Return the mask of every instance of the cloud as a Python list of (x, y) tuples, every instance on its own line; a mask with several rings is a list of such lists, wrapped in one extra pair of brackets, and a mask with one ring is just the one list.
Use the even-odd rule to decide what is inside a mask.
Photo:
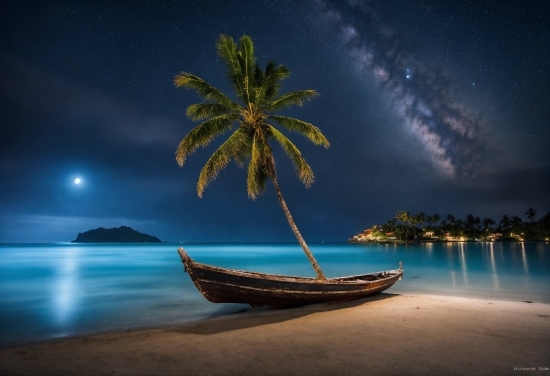
[(0, 54), (0, 61), (0, 97), (6, 98), (6, 102), (20, 113), (30, 113), (55, 119), (57, 126), (72, 128), (89, 128), (107, 142), (119, 144), (121, 142), (147, 146), (153, 144), (160, 144), (174, 148), (182, 137), (181, 124), (172, 118), (162, 118), (151, 116), (135, 106), (112, 98), (100, 91), (81, 87), (62, 78), (27, 63), (22, 59), (12, 55)]

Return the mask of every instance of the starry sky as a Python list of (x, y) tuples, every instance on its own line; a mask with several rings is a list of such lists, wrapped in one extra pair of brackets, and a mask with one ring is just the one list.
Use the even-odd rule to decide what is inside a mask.
[(169, 242), (293, 242), (294, 238), (271, 186), (254, 202), (246, 196), (246, 170), (230, 164), (199, 198), (195, 189), (199, 171), (224, 137), (189, 157), (184, 168), (177, 167), (174, 153), (179, 142), (196, 124), (185, 117), (186, 106), (201, 101), (195, 92), (174, 88), (173, 77), (181, 71), (194, 73), (231, 96), (231, 87), (214, 46), (221, 33), (238, 39), (245, 34), (253, 38), (257, 60), (263, 67), (270, 60), (285, 64), (293, 73), (283, 84), (282, 92), (314, 88), (321, 95), (301, 107), (288, 108), (282, 114), (308, 121), (321, 129), (331, 143), (329, 150), (312, 144), (298, 134), (286, 134), (296, 143), (315, 173), (315, 183), (308, 190), (301, 185), (284, 153), (274, 146), (281, 190), (306, 241), (344, 241), (363, 229), (392, 218), (397, 210), (464, 217), (469, 213), (498, 220), (504, 214), (522, 216), (530, 206), (541, 216), (550, 210), (550, 66), (550, 1), (263, 1), (16, 1), (0, 1), (0, 242), (64, 242), (91, 228), (126, 225)]

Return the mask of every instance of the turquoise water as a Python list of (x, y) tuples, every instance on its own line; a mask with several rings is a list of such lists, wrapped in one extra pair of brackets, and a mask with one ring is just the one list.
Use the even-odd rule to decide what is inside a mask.
[[(115, 245), (95, 244), (79, 245), (63, 244), (0, 245), (0, 344), (11, 344), (105, 331), (157, 326), (201, 319), (238, 311), (248, 306), (233, 304), (214, 304), (207, 301), (200, 295), (184, 271), (177, 252), (178, 244), (138, 245)], [(550, 303), (550, 246), (545, 243), (456, 243), (399, 246), (387, 245), (311, 244), (311, 249), (328, 278), (398, 268), (399, 260), (404, 263), (405, 277), (387, 292), (392, 293), (423, 293), (486, 298), (500, 300), (533, 301)], [(197, 261), (230, 268), (288, 275), (315, 276), (301, 248), (296, 244), (254, 244), (238, 245), (216, 244), (185, 244), (184, 248)]]

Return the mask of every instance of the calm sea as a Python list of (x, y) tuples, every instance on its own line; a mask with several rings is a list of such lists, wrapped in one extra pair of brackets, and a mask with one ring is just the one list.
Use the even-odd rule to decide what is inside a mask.
[[(0, 344), (5, 345), (112, 330), (122, 330), (141, 327), (152, 327), (201, 319), (236, 312), (249, 306), (233, 304), (213, 304), (204, 299), (198, 292), (184, 271), (177, 252), (178, 244), (142, 245), (116, 245), (94, 244), (79, 245), (66, 243), (60, 244), (0, 245)], [(403, 246), (385, 245), (311, 244), (311, 249), (328, 278), (398, 268), (399, 260), (404, 263), (405, 277), (387, 292), (394, 293), (423, 293), (520, 301), (532, 301), (550, 303), (550, 245), (543, 243), (457, 243), (453, 244), (428, 244)], [(184, 248), (197, 261), (224, 267), (278, 274), (313, 276), (313, 271), (298, 244), (183, 244)]]

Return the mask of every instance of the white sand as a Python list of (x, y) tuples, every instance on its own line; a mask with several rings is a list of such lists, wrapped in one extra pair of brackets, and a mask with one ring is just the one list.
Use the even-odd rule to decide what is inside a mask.
[(106, 374), (183, 375), (469, 375), (541, 374), (550, 376), (550, 304), (496, 301), (426, 295), (401, 295), (381, 294), (372, 298), (338, 304), (323, 304), (285, 310), (250, 310), (246, 312), (204, 321), (157, 329), (105, 334), (0, 349), (0, 374), (63, 374), (96, 375)]

